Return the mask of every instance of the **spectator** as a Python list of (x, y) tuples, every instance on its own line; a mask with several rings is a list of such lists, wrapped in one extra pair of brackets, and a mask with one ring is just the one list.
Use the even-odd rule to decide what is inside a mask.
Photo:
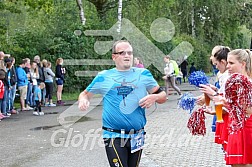
[(2, 70), (6, 71), (6, 67), (4, 62), (4, 58), (7, 57), (7, 58), (11, 55), (7, 54), (6, 54), (2, 51), (0, 51), (0, 69), (4, 69)]
[[(4, 95), (2, 101), (1, 109), (3, 114), (5, 117), (9, 117), (11, 114), (9, 110), (8, 104), (9, 96), (9, 90), (10, 86), (9, 82), (10, 78), (10, 74), (9, 76), (10, 72), (7, 70), (6, 66), (7, 62), (6, 64), (7, 60), (6, 62), (7, 59), (9, 60), (8, 58), (4, 60), (2, 61), (4, 61), (4, 65), (5, 69), (1, 69), (5, 71), (5, 76), (3, 80), (4, 86)], [(8, 67), (10, 64), (11, 63), (8, 63)]]
[(141, 68), (145, 68), (144, 67), (142, 60), (138, 57), (135, 57), (134, 60), (135, 67)]
[(5, 119), (5, 115), (2, 114), (2, 109), (1, 109), (3, 97), (4, 97), (4, 89), (5, 91), (3, 79), (5, 78), (5, 71), (2, 69), (0, 69), (0, 122), (4, 117)]
[(185, 55), (184, 60), (179, 66), (183, 75), (183, 78), (184, 84), (187, 76), (187, 68), (188, 64), (187, 59), (187, 55), (186, 57)]
[[(34, 94), (34, 99), (36, 104), (36, 108), (34, 112), (33, 111), (33, 115), (40, 116), (40, 115), (44, 115), (44, 111), (43, 113), (41, 109), (41, 104), (42, 94), (41, 89), (44, 89), (45, 88), (45, 84), (42, 82), (37, 86), (35, 87)], [(37, 111), (38, 109), (38, 113)]]
[(183, 74), (180, 68), (179, 74), (176, 76), (176, 84), (180, 84), (181, 86)]
[[(34, 97), (34, 92), (37, 86), (38, 86), (37, 81), (38, 78), (39, 80), (39, 73), (37, 64), (34, 60), (32, 63), (31, 61), (31, 67), (30, 71), (32, 82), (32, 95), (31, 100), (32, 98), (31, 102), (32, 100), (32, 104), (35, 108), (36, 105)], [(42, 93), (41, 95), (41, 100), (42, 98)]]
[(65, 68), (62, 67), (63, 63), (63, 59), (62, 58), (58, 58), (56, 62), (56, 76), (57, 92), (57, 105), (64, 105), (64, 102), (62, 100), (62, 94), (63, 86), (65, 79), (64, 77), (65, 73)]
[[(38, 55), (37, 54), (34, 58), (34, 60), (37, 64), (38, 69), (39, 77), (37, 80), (37, 84), (38, 84), (45, 81), (44, 70), (43, 64), (40, 62), (40, 56)], [(45, 100), (46, 90), (44, 89), (43, 89), (42, 94), (42, 98), (41, 102), (43, 106), (45, 102)]]
[[(44, 102), (44, 106), (45, 104), (46, 99), (45, 101), (46, 93), (46, 88), (45, 88), (43, 89), (42, 90), (42, 105)], [(44, 58), (41, 62), (41, 66), (43, 70), (44, 73), (44, 69), (47, 67), (47, 62), (49, 62), (45, 59)], [(43, 75), (44, 75), (44, 74), (43, 73)], [(45, 76), (44, 77), (45, 79)]]
[(28, 110), (32, 110), (33, 108), (29, 106), (33, 105), (32, 102), (32, 97), (31, 99), (32, 95), (32, 82), (30, 70), (31, 66), (30, 63), (30, 59), (28, 58), (26, 58), (27, 62), (25, 65), (24, 69), (26, 73), (28, 80), (27, 90), (27, 94), (25, 102), (26, 107)]
[(11, 61), (11, 59), (7, 58), (6, 60), (5, 58), (6, 68), (5, 83), (5, 93), (4, 102), (2, 102), (7, 104), (5, 104), (6, 106), (6, 111), (8, 115), (11, 115), (11, 109), (12, 111), (11, 104), (12, 104), (11, 101), (12, 97), (11, 99), (11, 88), (12, 90), (11, 82), (11, 78), (13, 74), (11, 73), (12, 65), (13, 65)]
[(26, 108), (25, 107), (25, 102), (27, 94), (27, 90), (28, 80), (26, 73), (24, 69), (26, 65), (27, 61), (26, 59), (23, 59), (19, 66), (16, 68), (17, 80), (17, 86), (20, 93), (20, 97), (21, 111), (30, 110)]
[(55, 76), (55, 75), (51, 69), (51, 63), (49, 62), (47, 62), (46, 68), (44, 68), (45, 83), (46, 89), (46, 95), (45, 100), (46, 98), (46, 102), (45, 106), (49, 106), (51, 107), (56, 106), (52, 101), (53, 85), (53, 79)]
[(192, 64), (191, 62), (191, 68), (190, 66), (189, 74), (193, 73), (193, 72), (197, 71), (194, 65), (194, 61)]
[(10, 93), (10, 108), (11, 114), (16, 114), (17, 112), (14, 108), (14, 104), (16, 93), (17, 79), (15, 65), (15, 59), (14, 57), (10, 57), (10, 59), (12, 63), (12, 68), (10, 70), (10, 76), (11, 74), (10, 82), (11, 86)]

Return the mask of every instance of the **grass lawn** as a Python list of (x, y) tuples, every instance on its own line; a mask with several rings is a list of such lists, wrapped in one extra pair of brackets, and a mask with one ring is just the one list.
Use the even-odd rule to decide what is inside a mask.
[[(78, 95), (79, 97), (80, 92), (72, 93), (64, 92), (62, 95), (62, 101), (77, 101), (78, 99)], [(19, 98), (18, 96), (15, 100), (14, 106), (15, 108), (20, 109), (20, 103)], [(53, 102), (56, 103), (57, 99), (56, 94), (54, 94), (53, 97)]]

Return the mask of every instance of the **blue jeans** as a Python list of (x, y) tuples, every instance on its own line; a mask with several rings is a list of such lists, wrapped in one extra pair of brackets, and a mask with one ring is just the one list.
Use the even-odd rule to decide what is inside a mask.
[(38, 86), (37, 85), (33, 85), (32, 88), (32, 98), (31, 96), (32, 101), (31, 106), (36, 106), (35, 97), (34, 90), (35, 92), (35, 90)]
[(2, 101), (4, 99), (0, 99), (0, 113), (4, 113), (1, 111)]
[(46, 89), (45, 87), (42, 91), (42, 100), (45, 105), (46, 92)]
[(32, 93), (32, 84), (29, 82), (27, 86), (27, 94), (25, 102), (25, 104), (27, 104), (31, 105), (31, 101), (32, 101), (31, 97)]
[(16, 85), (13, 85), (11, 89), (10, 90), (10, 100), (9, 98), (10, 104), (10, 109), (11, 111), (14, 107), (14, 103), (16, 94)]
[(212, 132), (215, 132), (216, 130), (216, 119), (217, 119), (216, 115), (213, 116), (212, 127)]

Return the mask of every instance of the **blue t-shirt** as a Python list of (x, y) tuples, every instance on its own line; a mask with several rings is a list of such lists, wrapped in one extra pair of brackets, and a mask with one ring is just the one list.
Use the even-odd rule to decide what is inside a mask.
[(34, 98), (35, 96), (34, 100), (35, 100), (41, 101), (41, 89), (38, 87), (36, 87), (34, 91)]
[[(147, 91), (158, 85), (149, 70), (142, 68), (137, 68), (133, 67), (128, 71), (119, 71), (114, 68), (112, 69), (103, 71), (98, 74), (87, 88), (86, 90), (94, 94), (103, 94), (103, 115), (102, 113), (103, 125), (104, 127), (119, 130), (124, 129), (125, 131), (129, 131), (133, 129), (138, 130), (144, 127), (146, 123), (145, 109), (139, 106), (139, 100), (147, 95)], [(111, 132), (104, 130), (103, 136), (107, 138), (122, 137), (129, 137), (129, 135), (121, 136), (120, 133)]]

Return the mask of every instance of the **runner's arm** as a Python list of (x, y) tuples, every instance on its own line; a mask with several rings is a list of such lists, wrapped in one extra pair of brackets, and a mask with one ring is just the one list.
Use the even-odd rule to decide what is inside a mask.
[(166, 103), (166, 95), (165, 91), (161, 90), (160, 87), (161, 86), (157, 86), (148, 91), (150, 95), (155, 101), (156, 102), (160, 104), (164, 103), (165, 101)]
[(85, 90), (84, 91), (80, 93), (78, 100), (79, 103), (78, 106), (80, 110), (84, 111), (88, 109), (90, 102), (90, 100), (93, 96), (93, 94)]

